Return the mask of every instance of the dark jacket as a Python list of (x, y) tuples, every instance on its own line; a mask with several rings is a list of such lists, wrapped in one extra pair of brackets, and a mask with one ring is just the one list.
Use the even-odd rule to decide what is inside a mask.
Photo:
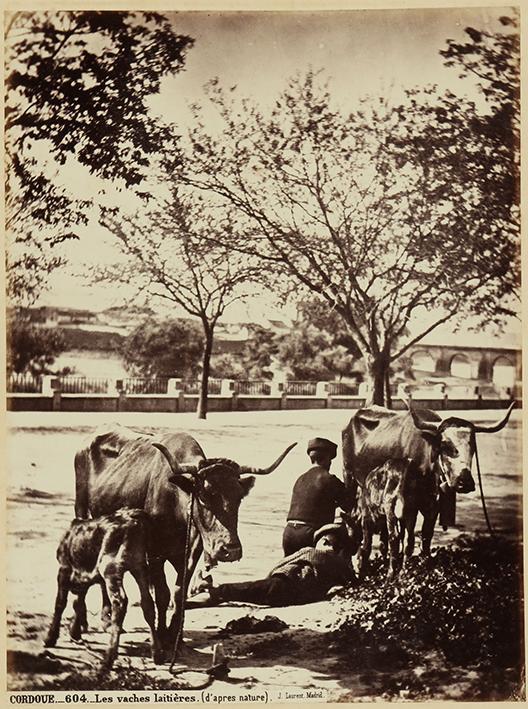
[(347, 511), (351, 509), (353, 502), (347, 489), (342, 481), (321, 466), (314, 466), (298, 478), (293, 489), (290, 507), (287, 519), (302, 521), (312, 526), (316, 529), (322, 526), (333, 522), (336, 508), (339, 507)]

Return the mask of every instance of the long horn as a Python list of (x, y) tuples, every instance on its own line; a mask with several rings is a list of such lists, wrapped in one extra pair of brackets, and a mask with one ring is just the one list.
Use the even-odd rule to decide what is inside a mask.
[(173, 473), (177, 475), (186, 474), (196, 475), (198, 466), (190, 464), (180, 464), (175, 461), (172, 455), (165, 445), (157, 442), (153, 442), (152, 445), (160, 451), (166, 459)]
[(240, 474), (265, 475), (270, 473), (274, 471), (280, 464), (286, 456), (297, 444), (297, 441), (286, 448), (286, 449), (272, 465), (267, 468), (254, 468), (247, 466), (240, 466)]
[(437, 432), (437, 426), (434, 422), (423, 421), (419, 419), (415, 411), (412, 407), (409, 407), (409, 411), (413, 419), (415, 425), (419, 430), (424, 431), (435, 433)]
[(515, 402), (512, 402), (509, 407), (508, 410), (502, 420), (493, 425), (489, 426), (480, 426), (474, 425), (474, 429), (475, 433), (491, 433), (500, 431), (507, 423), (509, 419), (510, 415), (512, 411), (515, 406)]

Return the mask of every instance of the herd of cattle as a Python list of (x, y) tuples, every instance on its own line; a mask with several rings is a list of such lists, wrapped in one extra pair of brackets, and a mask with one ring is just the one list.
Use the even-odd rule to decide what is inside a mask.
[[(290, 445), (269, 468), (249, 468), (225, 458), (207, 458), (197, 441), (187, 434), (171, 433), (155, 437), (120, 428), (99, 433), (75, 456), (75, 519), (61, 541), (57, 553), (59, 563), (58, 588), (53, 618), (45, 644), (52, 647), (56, 642), (69, 591), (76, 595), (69, 635), (78, 640), (87, 627), (85, 597), (90, 585), (100, 584), (103, 599), (102, 618), (104, 628), (110, 630), (110, 643), (102, 667), (109, 670), (115, 660), (127, 602), (123, 586), (124, 572), (130, 571), (139, 586), (142, 610), (151, 632), (153, 660), (160, 664), (173, 649), (190, 579), (203, 552), (206, 568), (241, 558), (242, 550), (237, 528), (240, 503), (255, 484), (255, 476), (268, 474), (277, 468), (295, 444)], [(359, 551), (359, 571), (364, 574), (371, 548), (372, 535), (379, 532), (383, 546), (389, 549), (389, 575), (398, 572), (401, 550), (405, 561), (414, 551), (414, 529), (418, 512), (423, 516), (422, 551), (428, 554), (437, 516), (446, 524), (445, 511), (456, 494), (475, 490), (471, 469), (476, 433), (499, 431), (508, 422), (513, 403), (502, 419), (492, 426), (478, 426), (461, 418), (442, 419), (430, 410), (397, 412), (376, 406), (357, 411), (343, 432), (344, 483), (356, 493), (356, 507), (347, 517), (352, 553)], [(172, 565), (178, 575), (173, 595), (175, 611), (167, 627), (167, 612), (171, 597), (164, 570), (165, 561)]]

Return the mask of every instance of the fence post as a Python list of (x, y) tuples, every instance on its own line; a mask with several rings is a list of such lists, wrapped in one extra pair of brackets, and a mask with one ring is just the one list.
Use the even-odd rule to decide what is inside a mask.
[(235, 390), (235, 382), (230, 379), (221, 379), (221, 387), (220, 394), (221, 396), (230, 397), (232, 396)]
[[(49, 386), (51, 392), (53, 397), (52, 406), (53, 411), (61, 411), (61, 383), (59, 378), (55, 377), (50, 377), (47, 386)], [(44, 381), (43, 383), (43, 392), (44, 390)]]
[(181, 379), (177, 378), (169, 378), (167, 381), (167, 395), (179, 395), (181, 388)]
[(42, 375), (42, 384), (41, 393), (45, 396), (53, 396), (54, 388), (52, 384), (58, 378), (52, 375)]
[(270, 397), (278, 398), (278, 404), (279, 410), (282, 409), (282, 402), (284, 386), (283, 382), (278, 381), (273, 379), (270, 383)]
[(316, 384), (316, 391), (315, 393), (316, 397), (324, 399), (324, 408), (328, 408), (328, 383), (319, 381)]

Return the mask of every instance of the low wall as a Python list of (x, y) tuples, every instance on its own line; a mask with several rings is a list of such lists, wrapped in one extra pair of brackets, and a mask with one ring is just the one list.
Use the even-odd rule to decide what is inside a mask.
[[(133, 395), (61, 394), (56, 391), (53, 397), (37, 394), (7, 394), (6, 406), (8, 411), (52, 411), (91, 412), (142, 412), (165, 413), (192, 412), (196, 410), (198, 399), (197, 395)], [(365, 405), (364, 397), (348, 396), (337, 397), (287, 396), (254, 396), (238, 395), (226, 396), (210, 395), (208, 399), (208, 412), (328, 409), (359, 409)], [(434, 410), (501, 409), (509, 406), (510, 400), (473, 398), (463, 399), (413, 399), (413, 404), (419, 408), (428, 408)], [(407, 407), (401, 399), (393, 399), (393, 409), (401, 410)], [(522, 399), (516, 399), (518, 407), (522, 407)]]

